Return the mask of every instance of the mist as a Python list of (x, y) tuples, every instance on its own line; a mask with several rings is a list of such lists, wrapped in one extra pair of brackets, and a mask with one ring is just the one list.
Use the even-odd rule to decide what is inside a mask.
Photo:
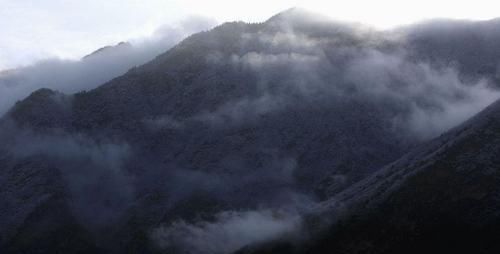
[[(125, 142), (114, 140), (97, 140), (84, 134), (69, 133), (57, 130), (42, 134), (34, 132), (30, 129), (18, 128), (15, 124), (3, 123), (0, 133), (0, 138), (4, 141), (0, 147), (0, 151), (8, 151), (7, 155), (13, 159), (23, 161), (37, 158), (46, 160), (49, 166), (57, 171), (52, 180), (55, 184), (64, 186), (70, 194), (70, 207), (80, 222), (93, 231), (116, 222), (120, 217), (130, 206), (135, 198), (135, 188), (133, 184), (133, 177), (126, 171), (124, 164), (132, 154), (132, 149)], [(36, 173), (32, 180), (36, 181)]]
[[(337, 112), (352, 112), (361, 114), (347, 116), (355, 119), (373, 115), (374, 121), (387, 122), (392, 135), (402, 135), (416, 143), (425, 142), (460, 124), (500, 98), (500, 93), (489, 76), (470, 77), (452, 62), (435, 62), (414, 58), (411, 50), (402, 39), (375, 38), (355, 26), (353, 35), (362, 43), (353, 46), (349, 38), (334, 39), (320, 38), (305, 33), (286, 23), (286, 32), (243, 33), (240, 44), (251, 49), (238, 54), (220, 51), (210, 52), (206, 58), (207, 63), (254, 74), (256, 78), (252, 92), (241, 97), (230, 98), (213, 110), (202, 110), (184, 119), (164, 115), (154, 119), (149, 119), (145, 122), (153, 131), (187, 131), (196, 123), (202, 123), (216, 131), (256, 126), (269, 119), (284, 119), (291, 112), (321, 108), (331, 108)], [(169, 192), (180, 200), (187, 199), (196, 193), (204, 193), (210, 198), (244, 208), (238, 200), (252, 204), (244, 211), (235, 211), (223, 206), (214, 219), (174, 220), (154, 230), (152, 237), (163, 249), (184, 251), (190, 253), (230, 253), (246, 246), (272, 240), (283, 234), (282, 225), (289, 232), (289, 221), (276, 221), (269, 217), (269, 210), (254, 210), (261, 205), (272, 210), (287, 207), (299, 210), (292, 221), (305, 215), (303, 207), (310, 207), (316, 202), (312, 193), (303, 193), (296, 189), (297, 173), (300, 169), (294, 157), (278, 152), (262, 170), (251, 165), (243, 165), (244, 158), (236, 158), (226, 165), (229, 171), (237, 172), (235, 179), (222, 171), (192, 171), (180, 169), (168, 178), (175, 182)], [(262, 231), (234, 229), (250, 220), (248, 212), (261, 220)], [(341, 186), (352, 181), (344, 173), (331, 175)], [(266, 189), (264, 196), (252, 186), (261, 186), (270, 179), (277, 179), (267, 186), (282, 186)], [(361, 105), (371, 105), (364, 112), (353, 111), (350, 107)], [(277, 227), (266, 233), (266, 225)], [(237, 186), (249, 187), (249, 191), (243, 191)], [(347, 123), (339, 122), (338, 126), (344, 128)], [(269, 172), (288, 172), (284, 175)], [(387, 50), (387, 44), (394, 48)], [(294, 226), (294, 230), (301, 230)]]
[(110, 80), (123, 74), (129, 69), (143, 64), (151, 60), (158, 55), (166, 51), (185, 38), (194, 33), (210, 29), (216, 25), (216, 21), (209, 18), (193, 16), (176, 24), (160, 26), (150, 37), (133, 39), (129, 42), (123, 42), (113, 46), (107, 46), (88, 55), (79, 60), (49, 59), (37, 62), (31, 65), (10, 70), (0, 72), (0, 115), (4, 114), (17, 101), (23, 99), (36, 89), (47, 88), (65, 93), (73, 93), (92, 89)]
[[(47, 170), (68, 192), (70, 206), (77, 220), (92, 230), (104, 232), (110, 228), (124, 234), (147, 230), (146, 238), (166, 252), (195, 253), (231, 253), (246, 247), (280, 239), (295, 240), (304, 236), (304, 217), (314, 204), (339, 193), (373, 172), (404, 155), (410, 148), (428, 141), (465, 121), (499, 98), (500, 92), (492, 76), (466, 72), (456, 60), (419, 58), (409, 34), (375, 31), (360, 25), (329, 23), (321, 18), (310, 19), (300, 16), (290, 19), (277, 17), (265, 23), (251, 24), (233, 23), (222, 25), (211, 31), (192, 36), (171, 55), (163, 55), (144, 67), (120, 77), (119, 81), (92, 92), (69, 96), (61, 94), (42, 93), (5, 118), (21, 119), (23, 125), (0, 126), (0, 152), (17, 163), (5, 163), (13, 173), (18, 161), (40, 160), (47, 164)], [(42, 86), (67, 93), (92, 89), (138, 65), (148, 62), (193, 32), (209, 29), (214, 23), (205, 19), (193, 18), (177, 26), (164, 26), (151, 37), (101, 49), (77, 62), (55, 59), (3, 73), (0, 79), (0, 109), (6, 111), (12, 104)]]
[(284, 239), (291, 240), (300, 229), (301, 225), (301, 218), (296, 212), (284, 210), (270, 210), (265, 209), (261, 210), (236, 212), (238, 211), (228, 211), (216, 214), (214, 220), (208, 221), (199, 221), (192, 224), (182, 221), (175, 221), (171, 225), (158, 228), (152, 231), (152, 237), (161, 248), (167, 251), (179, 251), (183, 253), (217, 254), (229, 254), (248, 246), (259, 244), (272, 240)]
[[(176, 119), (166, 116), (155, 121), (155, 128), (168, 127), (180, 128), (187, 122), (200, 121), (216, 127), (240, 126), (258, 122), (262, 116), (281, 114), (295, 108), (316, 107), (339, 107), (344, 103), (369, 103), (375, 106), (374, 110), (383, 112), (395, 131), (422, 141), (435, 137), (466, 120), (500, 98), (500, 92), (493, 76), (464, 72), (457, 62), (440, 60), (436, 62), (423, 57), (415, 58), (415, 53), (404, 35), (394, 36), (392, 32), (381, 36), (374, 36), (370, 30), (361, 27), (343, 28), (333, 31), (339, 34), (331, 38), (313, 36), (315, 31), (305, 32), (288, 23), (283, 23), (283, 31), (276, 32), (242, 33), (240, 44), (251, 49), (260, 48), (265, 50), (253, 50), (237, 54), (227, 54), (223, 52), (211, 52), (206, 58), (207, 64), (224, 66), (229, 64), (234, 70), (252, 73), (256, 78), (252, 93), (239, 98), (231, 98), (214, 110), (204, 110), (186, 119)], [(406, 37), (419, 37), (417, 33)], [(297, 99), (307, 104), (297, 104)]]

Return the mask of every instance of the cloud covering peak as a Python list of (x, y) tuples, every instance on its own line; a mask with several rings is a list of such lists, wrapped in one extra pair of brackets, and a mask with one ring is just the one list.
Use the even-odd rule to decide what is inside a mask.
[(167, 50), (191, 34), (209, 29), (215, 26), (216, 22), (210, 18), (198, 17), (190, 17), (174, 25), (163, 25), (151, 36), (117, 44), (118, 45), (104, 47), (88, 55), (80, 60), (67, 60), (56, 58), (43, 60), (28, 66), (0, 72), (0, 115), (6, 112), (15, 102), (24, 98), (34, 91), (41, 88), (47, 88), (66, 93), (72, 93), (92, 89), (112, 79), (125, 73), (128, 69), (145, 63)]

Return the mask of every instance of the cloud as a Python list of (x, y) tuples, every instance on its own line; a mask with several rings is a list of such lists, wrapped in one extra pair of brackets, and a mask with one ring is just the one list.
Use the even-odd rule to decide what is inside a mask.
[(209, 112), (209, 111), (202, 112), (194, 116), (189, 120), (200, 121), (215, 127), (233, 127), (240, 124), (247, 124), (252, 121), (258, 121), (260, 117), (265, 115), (285, 108), (288, 103), (284, 98), (273, 96), (268, 94), (264, 94), (256, 98), (245, 98), (229, 102), (219, 107), (217, 110)]
[(0, 114), (4, 113), (17, 101), (22, 99), (38, 88), (47, 88), (67, 93), (72, 93), (92, 89), (112, 79), (125, 73), (128, 69), (145, 63), (167, 50), (191, 34), (212, 28), (216, 24), (214, 20), (207, 18), (193, 16), (177, 24), (162, 26), (150, 37), (132, 40), (132, 43), (122, 43), (112, 47), (107, 47), (77, 61), (58, 59), (47, 59), (26, 67), (0, 72)]
[(403, 54), (389, 54), (378, 51), (368, 51), (365, 55), (350, 62), (347, 72), (347, 80), (352, 83), (356, 90), (368, 97), (377, 101), (392, 101), (398, 106), (391, 110), (395, 111), (394, 123), (399, 131), (409, 131), (424, 140), (434, 137), (463, 122), (500, 98), (500, 91), (491, 87), (488, 79), (484, 78), (479, 80), (463, 81), (457, 69), (450, 65), (437, 67), (425, 62), (413, 62)]
[[(404, 39), (390, 35), (386, 38), (384, 34), (374, 36), (370, 31), (355, 27), (348, 29), (330, 37), (313, 36), (317, 31), (300, 31), (289, 26), (288, 30), (277, 32), (272, 31), (242, 34), (242, 43), (249, 48), (266, 49), (247, 52), (240, 55), (234, 54), (227, 56), (220, 52), (210, 54), (206, 60), (211, 63), (229, 63), (237, 70), (250, 72), (257, 77), (255, 84), (255, 94), (232, 100), (211, 111), (201, 113), (193, 118), (221, 127), (258, 121), (261, 117), (275, 113), (285, 112), (291, 109), (308, 105), (316, 107), (339, 107), (342, 103), (374, 105), (373, 110), (382, 112), (385, 118), (379, 121), (390, 121), (395, 131), (422, 140), (427, 140), (438, 135), (468, 119), (499, 98), (500, 92), (487, 77), (467, 77), (467, 73), (460, 73), (453, 63), (442, 62), (437, 63), (415, 59), (411, 57), (414, 53), (407, 46)], [(391, 50), (387, 50), (387, 45), (391, 45)]]
[[(302, 121), (303, 125), (276, 128), (281, 135), (296, 135), (286, 130), (307, 130), (300, 134), (306, 139), (317, 123), (320, 130), (329, 135), (336, 135), (334, 141), (364, 151), (358, 143), (365, 136), (350, 136), (371, 128), (393, 128), (394, 133), (426, 140), (469, 118), (500, 96), (487, 79), (462, 80), (459, 71), (451, 65), (436, 66), (433, 63), (415, 61), (403, 45), (384, 51), (383, 39), (372, 41), (357, 29), (353, 38), (341, 33), (330, 37), (314, 38), (315, 31), (307, 31), (307, 34), (290, 28), (284, 32), (271, 31), (243, 35), (241, 52), (213, 52), (206, 59), (210, 64), (221, 64), (245, 77), (257, 77), (244, 85), (252, 92), (239, 97), (221, 99), (222, 103), (213, 110), (201, 111), (182, 119), (165, 115), (147, 118), (142, 121), (149, 129), (159, 133), (158, 139), (146, 144), (142, 155), (134, 155), (131, 147), (122, 141), (92, 138), (82, 134), (59, 133), (37, 134), (23, 131), (6, 137), (15, 140), (7, 146), (17, 157), (46, 156), (60, 167), (73, 195), (73, 207), (85, 224), (105, 225), (115, 222), (133, 203), (135, 205), (143, 201), (138, 199), (161, 196), (163, 199), (154, 200), (154, 208), (139, 206), (139, 210), (150, 210), (158, 207), (165, 210), (154, 211), (157, 215), (177, 211), (182, 202), (189, 202), (189, 212), (197, 216), (209, 209), (197, 203), (196, 195), (204, 195), (209, 203), (219, 205), (216, 212), (209, 210), (212, 220), (188, 220), (182, 211), (173, 218), (161, 218), (169, 222), (162, 227), (155, 229), (151, 236), (165, 250), (178, 249), (189, 253), (229, 253), (244, 247), (285, 236), (301, 228), (303, 209), (315, 201), (299, 188), (298, 154), (290, 154), (280, 144), (272, 144), (281, 137), (271, 138), (264, 130), (260, 137), (251, 132), (264, 129), (252, 129), (262, 118), (273, 114), (284, 114), (275, 118), (265, 128), (273, 128), (282, 121), (286, 124)], [(68, 92), (91, 88), (118, 73), (164, 50), (164, 45), (172, 45), (185, 31), (165, 27), (148, 40), (135, 42), (135, 45), (122, 44), (113, 48), (104, 49), (77, 62), (53, 60), (3, 74), (0, 89), (5, 89), (5, 98), (21, 98), (23, 93), (41, 85)], [(336, 149), (325, 136), (325, 156), (352, 157), (352, 150), (346, 154), (335, 154)], [(349, 174), (333, 174), (332, 182), (350, 184)], [(196, 30), (208, 22), (192, 20), (181, 26)], [(335, 165), (327, 165), (328, 169), (319, 168), (314, 177), (324, 177), (327, 170), (335, 170)], [(136, 167), (141, 171), (132, 180), (125, 166)], [(235, 126), (249, 126), (249, 135), (235, 127), (236, 132), (224, 132)], [(175, 35), (171, 44), (165, 42), (169, 35)], [(136, 198), (138, 189), (147, 195)], [(208, 124), (210, 128), (199, 128), (199, 123)], [(321, 119), (310, 124), (310, 116)], [(134, 164), (127, 164), (129, 157), (134, 157)], [(317, 170), (313, 167), (304, 167), (310, 171)], [(374, 124), (367, 129), (363, 124)]]
[(164, 249), (178, 251), (185, 253), (216, 254), (225, 254), (232, 253), (246, 246), (257, 244), (276, 239), (289, 237), (298, 231), (301, 226), (301, 218), (297, 213), (285, 210), (275, 210), (263, 209), (265, 210), (245, 211), (240, 212), (232, 211), (228, 211), (222, 212), (216, 215), (213, 221), (201, 221), (191, 224), (184, 221), (177, 221), (168, 226), (157, 228), (152, 233), (152, 237), (159, 246)]
[(260, 165), (256, 165), (255, 162), (239, 156), (228, 156), (223, 158), (219, 168), (215, 168), (208, 171), (203, 168), (194, 170), (184, 169), (171, 165), (168, 172), (164, 172), (164, 177), (168, 183), (164, 188), (171, 197), (170, 203), (174, 204), (197, 194), (202, 193), (222, 202), (240, 206), (245, 206), (250, 207), (259, 205), (276, 206), (307, 202), (307, 197), (295, 192), (293, 188), (295, 181), (295, 171), (297, 168), (297, 163), (295, 159), (284, 155), (274, 151), (263, 149), (263, 151), (258, 151), (248, 152), (258, 159)]
[(42, 134), (38, 134), (26, 129), (10, 129), (4, 125), (0, 131), (0, 135), (4, 137), (5, 142), (0, 149), (8, 151), (10, 155), (19, 160), (33, 158), (44, 158), (58, 170), (70, 194), (70, 205), (83, 225), (91, 227), (100, 227), (114, 223), (131, 205), (135, 197), (133, 179), (127, 172), (124, 166), (126, 161), (131, 155), (131, 149), (126, 143), (108, 140), (99, 141), (82, 134), (69, 134), (59, 131)]

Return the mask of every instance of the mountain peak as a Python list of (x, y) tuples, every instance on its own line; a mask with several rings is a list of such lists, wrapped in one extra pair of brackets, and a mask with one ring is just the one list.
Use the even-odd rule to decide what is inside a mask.
[(310, 11), (304, 8), (298, 7), (292, 7), (275, 15), (266, 21), (266, 23), (270, 23), (288, 21), (293, 21), (314, 20), (328, 20), (328, 17), (325, 16), (312, 11)]
[(104, 53), (109, 53), (118, 50), (132, 47), (132, 44), (128, 42), (119, 42), (119, 43), (113, 46), (107, 46), (100, 48), (89, 54), (83, 57), (83, 59), (85, 59), (100, 55)]

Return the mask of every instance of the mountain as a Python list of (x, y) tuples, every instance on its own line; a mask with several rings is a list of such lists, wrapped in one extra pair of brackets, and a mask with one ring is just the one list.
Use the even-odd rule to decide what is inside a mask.
[(142, 65), (177, 44), (183, 39), (195, 32), (202, 31), (213, 27), (217, 24), (209, 19), (198, 17), (192, 17), (174, 25), (163, 25), (149, 37), (134, 40), (130, 42), (122, 42), (112, 46), (106, 46), (80, 59), (73, 60), (56, 58), (45, 59), (27, 66), (23, 66), (7, 71), (0, 72), (0, 115), (4, 114), (18, 101), (23, 99), (37, 89), (47, 88), (66, 93), (73, 93), (93, 89), (114, 78), (123, 74), (132, 67)]
[[(500, 231), (498, 175), (499, 171), (497, 154), (500, 142), (498, 131), (500, 124), (500, 102), (497, 102), (477, 116), (427, 145), (395, 162), (355, 189), (366, 188), (363, 195), (353, 194), (361, 198), (365, 203), (358, 208), (362, 211), (372, 210), (371, 205), (376, 207), (374, 214), (356, 224), (352, 231), (356, 236), (358, 243), (375, 246), (368, 252), (375, 253), (397, 253), (404, 252), (421, 253), (421, 251), (450, 251), (456, 253), (476, 252), (481, 253), (494, 253), (499, 250), (498, 235)], [(346, 251), (350, 252), (349, 243), (345, 242)], [(362, 228), (362, 232), (353, 232)], [(338, 234), (349, 237), (342, 233)]]
[(498, 85), (500, 74), (498, 66), (498, 60), (500, 56), (500, 50), (494, 46), (500, 39), (500, 19), (494, 19), (492, 20), (475, 22), (458, 20), (435, 20), (423, 23), (407, 28), (407, 31), (409, 44), (413, 49), (417, 58), (424, 59), (440, 63), (452, 63), (456, 65), (459, 71), (476, 77), (487, 76), (495, 80)]
[(227, 23), (205, 32), (194, 34), (148, 63), (131, 69), (126, 73), (90, 91), (68, 94), (48, 89), (37, 90), (11, 108), (0, 123), (0, 212), (0, 249), (5, 253), (50, 253), (63, 251), (67, 253), (154, 253), (158, 251), (186, 253), (230, 253), (246, 246), (287, 235), (317, 202), (331, 203), (369, 180), (353, 185), (422, 144), (471, 117), (499, 97), (491, 71), (479, 75), (456, 68), (448, 58), (431, 59), (432, 51), (425, 51), (410, 28), (396, 35), (360, 25), (334, 21), (293, 8), (262, 23), (248, 24), (240, 22)]
[[(500, 216), (499, 161), (497, 154), (500, 148), (500, 101), (497, 101), (475, 117), (435, 139), (422, 145), (358, 183), (317, 206), (311, 214), (311, 220), (326, 217), (323, 221), (334, 221), (333, 225), (319, 237), (305, 244), (292, 253), (427, 253), (496, 253), (499, 249)], [(272, 244), (252, 253), (291, 253), (289, 245)]]
[(121, 42), (113, 46), (107, 46), (100, 48), (89, 54), (83, 57), (83, 59), (88, 58), (94, 57), (100, 54), (110, 54), (113, 52), (119, 51), (122, 50), (130, 50), (132, 46), (132, 44), (128, 42)]

